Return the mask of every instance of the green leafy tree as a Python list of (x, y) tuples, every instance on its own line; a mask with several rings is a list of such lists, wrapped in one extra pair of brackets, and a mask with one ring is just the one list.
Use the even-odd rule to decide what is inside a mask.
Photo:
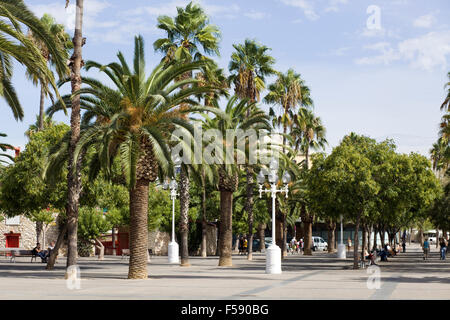
[(32, 135), (24, 150), (11, 166), (6, 167), (1, 178), (0, 205), (4, 213), (8, 216), (14, 216), (24, 214), (30, 218), (39, 217), (33, 220), (37, 221), (37, 241), (39, 241), (43, 225), (48, 220), (39, 218), (41, 213), (50, 206), (54, 208), (58, 211), (63, 211), (65, 206), (65, 199), (67, 192), (66, 184), (63, 177), (63, 173), (55, 174), (54, 181), (47, 181), (43, 179), (42, 174), (46, 160), (47, 154), (53, 146), (57, 144), (68, 131), (69, 127), (64, 124), (56, 124), (51, 127)]
[(81, 207), (78, 222), (78, 226), (77, 230), (79, 239), (89, 243), (96, 246), (99, 250), (99, 260), (104, 260), (104, 247), (100, 239), (101, 235), (110, 230), (112, 226), (106, 217), (103, 213), (101, 209), (98, 209), (86, 207)]

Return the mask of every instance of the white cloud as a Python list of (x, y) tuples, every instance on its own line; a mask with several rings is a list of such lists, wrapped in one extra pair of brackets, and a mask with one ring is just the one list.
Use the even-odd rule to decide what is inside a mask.
[(257, 12), (253, 10), (250, 12), (244, 13), (244, 17), (245, 16), (251, 19), (256, 20), (260, 20), (265, 18), (269, 16), (269, 15), (263, 12)]
[(450, 55), (450, 30), (446, 31), (438, 32), (431, 32), (423, 36), (416, 38), (405, 40), (398, 45), (398, 51), (403, 57), (410, 61), (413, 66), (429, 70), (433, 69), (435, 67), (440, 66), (443, 68), (447, 68), (447, 56)]
[(339, 9), (339, 5), (343, 5), (348, 4), (348, 0), (330, 0), (327, 7), (325, 8), (325, 12), (337, 12), (341, 9)]
[(430, 28), (436, 22), (436, 18), (435, 18), (433, 13), (432, 13), (425, 15), (421, 16), (414, 20), (413, 24), (415, 27), (426, 28)]
[(302, 9), (303, 12), (308, 19), (313, 21), (318, 19), (319, 15), (316, 13), (312, 4), (313, 3), (308, 0), (282, 0), (280, 1), (286, 5), (296, 7)]
[(340, 47), (342, 48), (332, 49), (328, 55), (329, 56), (343, 56), (352, 48), (348, 47)]
[(384, 64), (388, 65), (395, 61), (402, 60), (410, 63), (412, 67), (430, 71), (436, 67), (440, 67), (444, 69), (448, 67), (447, 58), (450, 54), (450, 31), (443, 31), (441, 32), (431, 32), (422, 36), (405, 40), (398, 43), (396, 48), (392, 47), (390, 43), (386, 42), (381, 42), (365, 47), (365, 49), (379, 51), (378, 55), (369, 57), (365, 57), (355, 60), (355, 64), (366, 65)]
[[(69, 30), (73, 31), (75, 27), (75, 12), (76, 14), (75, 4), (71, 3), (66, 9), (64, 0), (56, 2), (45, 4), (31, 4), (29, 5), (32, 11), (39, 17), (45, 13), (49, 13), (55, 18), (57, 22), (65, 25)], [(107, 8), (111, 7), (111, 4), (105, 1), (92, 0), (84, 2), (83, 23), (83, 28), (87, 30), (99, 28), (108, 28), (117, 25), (117, 21), (108, 21), (105, 19), (99, 19), (99, 15)]]
[[(177, 12), (177, 7), (184, 7), (191, 1), (183, 0), (174, 0), (165, 4), (154, 6), (146, 6), (138, 7), (134, 9), (126, 11), (125, 14), (130, 16), (148, 14), (148, 15), (157, 16), (162, 15), (175, 16)], [(203, 0), (198, 0), (194, 2), (202, 6), (206, 13), (211, 16), (215, 16), (220, 15), (227, 18), (234, 18), (236, 14), (240, 11), (240, 7), (236, 4), (226, 5), (219, 5), (215, 4), (207, 3)]]

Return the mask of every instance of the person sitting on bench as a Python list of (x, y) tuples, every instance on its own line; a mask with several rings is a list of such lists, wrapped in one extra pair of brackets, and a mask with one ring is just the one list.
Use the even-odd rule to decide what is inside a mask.
[(43, 250), (41, 250), (41, 246), (40, 243), (37, 243), (35, 248), (32, 251), (33, 255), (35, 255), (40, 257), (43, 263), (46, 263), (47, 261), (47, 251)]

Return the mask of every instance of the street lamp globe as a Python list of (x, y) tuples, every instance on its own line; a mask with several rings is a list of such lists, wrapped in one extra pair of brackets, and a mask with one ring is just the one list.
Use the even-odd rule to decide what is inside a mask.
[(257, 176), (257, 180), (258, 184), (262, 185), (263, 184), (265, 183), (265, 176), (262, 170), (261, 170)]
[(291, 182), (291, 177), (287, 171), (283, 174), (282, 179), (283, 184), (287, 185), (288, 184)]
[(271, 171), (268, 177), (269, 183), (274, 184), (278, 182), (278, 176), (276, 170), (271, 170)]
[(177, 180), (173, 180), (171, 181), (169, 186), (171, 190), (175, 190), (177, 189), (178, 185), (176, 181)]
[(269, 164), (269, 168), (272, 170), (277, 170), (278, 168), (278, 161), (274, 158), (272, 158)]

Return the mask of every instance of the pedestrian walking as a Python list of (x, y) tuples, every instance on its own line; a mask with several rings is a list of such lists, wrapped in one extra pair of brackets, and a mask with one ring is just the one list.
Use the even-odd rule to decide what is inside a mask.
[(442, 238), (440, 241), (440, 258), (441, 260), (445, 260), (446, 255), (447, 247), (445, 240)]
[(242, 236), (241, 236), (239, 240), (239, 255), (241, 255), (243, 251), (244, 244), (244, 240)]
[(348, 247), (348, 252), (350, 252), (352, 244), (352, 242), (349, 236), (347, 241)]
[(406, 251), (406, 243), (403, 239), (402, 245), (403, 253), (407, 252)]
[(423, 249), (424, 255), (423, 259), (426, 260), (428, 260), (428, 256), (430, 248), (430, 244), (429, 243), (428, 238), (426, 238), (423, 244)]

